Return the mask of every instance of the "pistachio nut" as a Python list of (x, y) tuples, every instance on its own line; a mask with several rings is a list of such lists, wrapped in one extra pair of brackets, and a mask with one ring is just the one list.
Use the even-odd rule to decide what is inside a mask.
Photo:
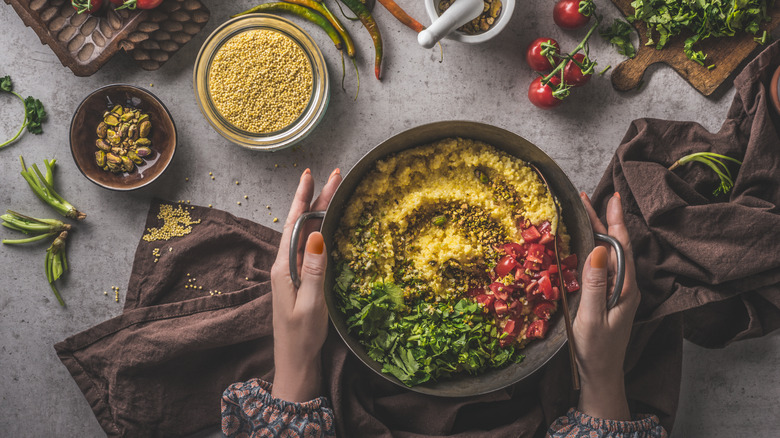
[(148, 120), (149, 118), (148, 114), (140, 114), (138, 118), (138, 119), (137, 123), (141, 123), (144, 121)]
[(139, 135), (138, 125), (136, 124), (131, 124), (128, 129), (127, 136), (133, 141), (138, 139)]
[(120, 118), (122, 122), (127, 122), (133, 119), (135, 116), (133, 112), (124, 112), (126, 113), (122, 114)]
[(116, 114), (112, 113), (110, 113), (104, 117), (104, 121), (107, 125), (112, 126), (117, 126), (119, 123), (119, 119)]
[(121, 105), (116, 105), (112, 108), (111, 112), (116, 114), (118, 115), (122, 115), (124, 111)]
[(129, 129), (129, 124), (125, 123), (122, 123), (117, 131), (120, 137), (126, 137)]
[(135, 165), (131, 159), (125, 156), (121, 156), (123, 157), (120, 157), (122, 161), (122, 167), (126, 172), (130, 172), (134, 169)]
[(114, 173), (117, 173), (121, 171), (121, 164), (117, 164), (109, 163), (107, 165), (110, 171)]
[(111, 145), (104, 139), (97, 139), (95, 144), (98, 148), (99, 149), (103, 151), (107, 151), (111, 150)]
[(96, 130), (98, 137), (98, 138), (102, 139), (106, 137), (106, 133), (108, 128), (108, 125), (104, 122), (100, 122)]
[(95, 152), (96, 162), (99, 167), (104, 167), (106, 163), (106, 154), (104, 151), (100, 150)]
[(140, 137), (147, 137), (151, 129), (151, 123), (149, 120), (145, 120), (141, 122), (140, 122), (138, 126), (139, 126), (139, 133)]
[(128, 151), (127, 155), (136, 165), (140, 165), (144, 163), (144, 160), (138, 156), (135, 152), (131, 151)]
[(121, 142), (121, 138), (116, 132), (111, 129), (107, 129), (107, 139), (111, 145), (119, 145)]
[(123, 162), (122, 161), (120, 157), (112, 153), (107, 153), (106, 156), (107, 164), (109, 165), (113, 164), (115, 165), (119, 165)]
[(102, 167), (102, 170), (107, 171), (111, 170), (110, 169), (108, 165), (106, 165)]
[(143, 158), (147, 157), (151, 155), (152, 151), (149, 147), (138, 147), (135, 151), (136, 155), (142, 158)]
[(137, 146), (147, 146), (151, 145), (151, 141), (148, 138), (142, 137), (138, 139), (137, 139), (134, 144)]

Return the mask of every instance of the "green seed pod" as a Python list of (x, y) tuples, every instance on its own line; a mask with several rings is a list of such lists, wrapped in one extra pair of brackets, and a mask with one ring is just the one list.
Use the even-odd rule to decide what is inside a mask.
[(134, 168), (135, 166), (132, 160), (125, 156), (120, 157), (123, 165), (122, 166), (123, 170), (127, 172), (131, 172)]
[(149, 156), (152, 154), (152, 150), (148, 147), (138, 147), (135, 152), (139, 157), (144, 158)]
[(151, 129), (151, 122), (147, 120), (145, 120), (139, 123), (139, 136), (142, 137), (147, 137)]
[(120, 157), (112, 153), (107, 153), (106, 156), (107, 163), (109, 166), (113, 164), (114, 165), (121, 165), (122, 161)]
[(116, 126), (120, 123), (119, 119), (116, 114), (112, 113), (110, 113), (104, 117), (104, 121), (107, 125), (112, 126)]
[(106, 138), (107, 128), (108, 130), (108, 125), (104, 122), (100, 122), (96, 130), (98, 137), (102, 139)]
[(99, 167), (104, 167), (106, 163), (106, 154), (104, 151), (100, 150), (95, 152), (96, 162)]
[(103, 151), (109, 151), (111, 150), (111, 146), (109, 142), (108, 142), (104, 139), (97, 139), (95, 145), (96, 143), (97, 148)]
[(131, 151), (128, 151), (127, 155), (136, 165), (140, 165), (144, 163), (144, 160), (138, 156), (135, 152)]
[(433, 218), (432, 223), (437, 226), (441, 226), (445, 225), (447, 221), (447, 217), (443, 215), (441, 215)]

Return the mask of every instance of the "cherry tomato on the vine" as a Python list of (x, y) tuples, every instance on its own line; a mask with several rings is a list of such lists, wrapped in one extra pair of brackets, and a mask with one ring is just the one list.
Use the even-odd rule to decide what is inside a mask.
[(579, 12), (581, 0), (560, 0), (555, 6), (553, 12), (553, 18), (555, 23), (561, 28), (571, 30), (580, 28), (586, 25), (590, 19), (590, 17)]
[(543, 38), (538, 38), (530, 43), (526, 51), (526, 60), (531, 69), (538, 72), (547, 72), (553, 69), (553, 65), (545, 55), (542, 54), (544, 49), (543, 44), (548, 44), (552, 46), (550, 56), (556, 56), (560, 51), (560, 46), (554, 39), (541, 37)]
[(128, 9), (132, 10), (137, 8), (140, 9), (153, 9), (157, 7), (161, 4), (163, 0), (110, 0), (111, 3), (118, 7), (115, 9)]
[(71, 3), (74, 9), (80, 14), (86, 12), (92, 14), (100, 11), (103, 4), (103, 0), (72, 0)]
[[(576, 64), (570, 60), (564, 68), (564, 79), (565, 83), (574, 87), (584, 86), (591, 78), (592, 74), (583, 74), (582, 69)], [(576, 53), (572, 58), (581, 64), (584, 64), (585, 58), (584, 54), (580, 53)]]
[(542, 82), (542, 77), (538, 77), (533, 80), (529, 87), (528, 94), (528, 98), (532, 104), (542, 109), (551, 109), (557, 106), (561, 103), (561, 100), (553, 96), (553, 89), (550, 84), (556, 85), (560, 83), (558, 76), (553, 76), (551, 79), (549, 84), (543, 85)]

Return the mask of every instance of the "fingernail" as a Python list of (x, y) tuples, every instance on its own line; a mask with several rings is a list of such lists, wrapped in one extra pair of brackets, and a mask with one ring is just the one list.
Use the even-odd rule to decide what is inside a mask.
[(322, 234), (318, 232), (313, 232), (309, 237), (307, 241), (306, 248), (306, 252), (319, 255), (323, 253), (324, 247), (324, 242)]
[(600, 269), (604, 269), (607, 264), (607, 250), (603, 247), (600, 246), (595, 248), (591, 254), (590, 264), (592, 268)]
[(580, 197), (582, 198), (586, 198), (587, 196), (585, 192), (583, 191), (582, 190), (579, 194)]
[(301, 176), (301, 180), (307, 175), (311, 173), (310, 169), (308, 168), (306, 169), (305, 169)]
[(328, 179), (329, 182), (335, 176), (340, 174), (340, 170), (341, 169), (337, 168), (333, 170)]
[(619, 193), (619, 192), (616, 191), (614, 194), (615, 197), (619, 199), (621, 199), (621, 197)]

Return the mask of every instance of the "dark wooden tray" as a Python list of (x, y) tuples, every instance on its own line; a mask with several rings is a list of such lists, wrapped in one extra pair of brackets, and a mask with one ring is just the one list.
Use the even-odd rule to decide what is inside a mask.
[(56, 54), (64, 66), (70, 68), (76, 76), (90, 76), (122, 48), (145, 70), (157, 70), (177, 51), (202, 29), (209, 20), (210, 12), (199, 0), (165, 0), (161, 6), (153, 10), (116, 10), (107, 6), (99, 15), (77, 14), (68, 0), (4, 0), (11, 5), (26, 25), (32, 28), (40, 38), (42, 44), (48, 45)]
[[(641, 82), (646, 68), (656, 63), (664, 63), (670, 66), (703, 95), (708, 96), (714, 92), (761, 46), (755, 42), (752, 35), (743, 33), (727, 38), (709, 38), (696, 45), (697, 49), (703, 50), (707, 55), (707, 64), (714, 63), (716, 67), (710, 70), (688, 59), (683, 52), (684, 35), (672, 38), (664, 49), (656, 51), (655, 46), (647, 46), (646, 27), (644, 23), (633, 23), (639, 35), (639, 47), (635, 58), (624, 61), (615, 68), (611, 75), (613, 87), (621, 92), (636, 88)], [(761, 27), (771, 33), (780, 23), (780, 3), (777, 3), (771, 12), (772, 21)], [(611, 0), (625, 16), (633, 15), (634, 10), (631, 4), (632, 0)]]

